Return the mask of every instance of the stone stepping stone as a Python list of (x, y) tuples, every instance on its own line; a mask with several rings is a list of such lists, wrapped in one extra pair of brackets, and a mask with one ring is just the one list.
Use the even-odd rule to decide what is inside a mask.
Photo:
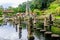
[(45, 34), (52, 34), (52, 32), (45, 32)]
[(56, 34), (52, 34), (51, 37), (60, 37), (60, 36)]
[(42, 29), (44, 30), (40, 30), (40, 32), (46, 32), (46, 30)]
[(42, 29), (40, 28), (36, 28), (37, 31), (40, 31)]
[(52, 40), (60, 40), (60, 36), (56, 34), (52, 34), (51, 37)]

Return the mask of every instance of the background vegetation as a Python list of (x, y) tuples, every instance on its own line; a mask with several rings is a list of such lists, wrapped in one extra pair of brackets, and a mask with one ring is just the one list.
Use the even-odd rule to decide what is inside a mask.
[[(20, 12), (21, 14), (22, 12), (25, 13), (26, 11), (26, 5), (28, 2), (29, 5), (32, 13), (36, 13), (36, 15), (40, 17), (41, 15), (45, 14), (46, 15), (53, 14), (54, 16), (54, 18), (59, 19), (60, 19), (60, 0), (31, 0), (33, 1), (28, 1), (26, 4), (26, 2), (23, 3), (18, 5), (18, 7), (14, 8), (10, 6), (11, 7), (6, 8), (9, 10), (13, 10), (15, 15), (16, 13)], [(59, 32), (60, 28), (58, 28), (58, 26), (55, 27), (54, 25), (52, 28), (52, 32), (60, 34), (60, 30)], [(3, 13), (3, 9), (4, 10), (2, 6), (0, 6), (0, 15), (1, 17)], [(37, 22), (36, 26), (37, 25), (39, 28), (41, 24), (42, 27), (43, 22), (42, 24), (38, 22)], [(10, 13), (9, 16), (11, 16)], [(58, 24), (57, 22), (56, 24)], [(60, 21), (59, 20), (59, 22), (60, 22)]]

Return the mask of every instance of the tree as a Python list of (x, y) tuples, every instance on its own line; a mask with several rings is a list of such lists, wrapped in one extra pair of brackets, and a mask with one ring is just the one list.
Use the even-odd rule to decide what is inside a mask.
[(40, 9), (41, 5), (41, 1), (43, 0), (34, 0), (32, 1), (35, 9)]
[(35, 9), (42, 9), (42, 10), (49, 7), (50, 3), (54, 1), (55, 0), (32, 0), (33, 4)]
[(3, 10), (3, 6), (0, 6), (0, 16), (2, 16), (3, 12), (4, 8)]
[(21, 12), (25, 12), (26, 10), (26, 2), (24, 2), (24, 3), (19, 5), (18, 7), (18, 11)]

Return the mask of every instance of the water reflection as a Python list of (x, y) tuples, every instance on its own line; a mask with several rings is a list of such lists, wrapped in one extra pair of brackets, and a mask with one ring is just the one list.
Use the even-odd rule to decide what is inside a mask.
[(8, 22), (7, 25), (3, 25), (3, 26), (4, 27), (0, 26), (0, 38), (3, 38), (1, 40), (5, 39), (3, 40), (7, 39), (5, 40), (10, 40), (16, 38), (17, 38), (18, 35), (17, 34), (15, 31), (15, 27), (14, 29), (11, 24), (11, 27)]
[(45, 35), (45, 34), (35, 30), (34, 33), (34, 34), (37, 39), (35, 40), (51, 40), (51, 35)]
[[(7, 22), (7, 25), (2, 25), (2, 26), (0, 26), (0, 40), (28, 40), (27, 36), (28, 36), (28, 32), (27, 32), (26, 26), (21, 28), (23, 28), (16, 32), (16, 27), (15, 26), (13, 27), (13, 24), (11, 24), (11, 22)], [(34, 37), (35, 37), (35, 40), (47, 40), (47, 39), (45, 39), (45, 37), (43, 36), (43, 34), (38, 31), (34, 31)], [(25, 24), (24, 24), (25, 25)], [(3, 27), (2, 27), (3, 26)]]
[(45, 40), (44, 34), (42, 33), (39, 32), (41, 31), (35, 31), (34, 33), (36, 38), (38, 38), (35, 40)]
[(16, 33), (18, 29), (17, 27), (18, 27), (16, 23), (15, 27), (16, 25)]
[(23, 29), (19, 28), (19, 40), (21, 38), (22, 34), (22, 30)]
[(19, 40), (21, 38), (22, 34), (23, 33), (19, 32)]
[(51, 35), (46, 35), (45, 38), (45, 40), (51, 40)]
[(40, 36), (40, 40), (45, 40), (44, 34), (41, 34)]

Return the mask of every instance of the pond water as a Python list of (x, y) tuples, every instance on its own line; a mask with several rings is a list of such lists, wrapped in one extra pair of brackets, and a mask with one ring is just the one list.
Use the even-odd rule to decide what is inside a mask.
[[(14, 25), (9, 22), (7, 22), (7, 25), (1, 25), (0, 28), (0, 40), (28, 40), (27, 38), (28, 34), (26, 27), (22, 29), (22, 32), (20, 36), (22, 38), (19, 39), (19, 32), (16, 32), (16, 27), (14, 27), (12, 26)], [(34, 34), (35, 40), (45, 40), (45, 37), (41, 34), (39, 33), (41, 32), (35, 31), (34, 30)]]

